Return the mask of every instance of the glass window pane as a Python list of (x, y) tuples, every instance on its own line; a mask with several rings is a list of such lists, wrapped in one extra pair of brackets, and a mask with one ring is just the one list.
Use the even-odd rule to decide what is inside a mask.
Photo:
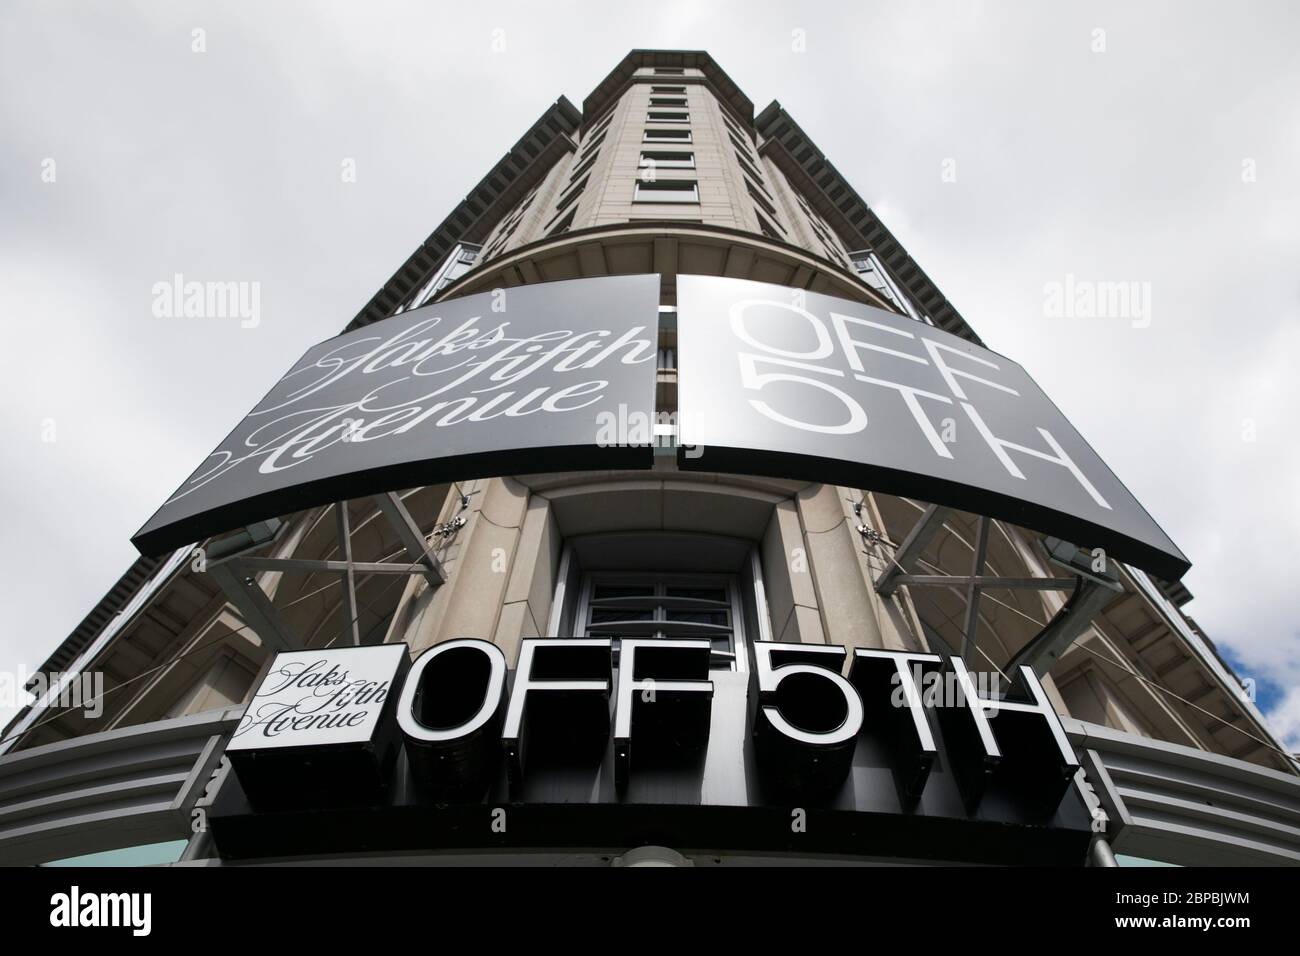
[(637, 182), (634, 197), (637, 202), (684, 203), (698, 203), (698, 195), (695, 181), (661, 180), (663, 179), (650, 182)]
[(686, 622), (719, 626), (726, 626), (728, 622), (728, 612), (723, 610), (667, 609), (666, 616), (668, 621)]
[(625, 621), (648, 621), (654, 619), (653, 610), (649, 609), (613, 608), (596, 608), (591, 609), (590, 623), (595, 624), (601, 624)]
[(709, 587), (668, 585), (666, 592), (668, 596), (701, 600), (707, 600), (723, 602), (727, 601), (727, 592), (724, 586)]
[(644, 596), (649, 597), (653, 596), (654, 590), (652, 585), (635, 584), (631, 585), (613, 584), (598, 584), (593, 587), (593, 600), (601, 600), (611, 598), (640, 597)]

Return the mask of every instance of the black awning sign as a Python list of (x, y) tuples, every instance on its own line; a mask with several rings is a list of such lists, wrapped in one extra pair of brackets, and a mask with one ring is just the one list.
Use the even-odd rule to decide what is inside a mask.
[(1007, 520), (1109, 553), (1173, 581), (1189, 568), (1187, 559), (1019, 364), (998, 354), (906, 316), (840, 298), (748, 280), (686, 275), (678, 277), (679, 400), (683, 469), (803, 478), (903, 495)]
[(601, 424), (613, 416), (654, 415), (659, 285), (656, 274), (563, 281), (496, 290), (423, 307), (328, 340), (311, 348), (132, 539), (141, 552), (152, 554), (252, 522), (333, 501), (444, 480), (545, 471), (651, 467), (654, 448), (602, 443)]

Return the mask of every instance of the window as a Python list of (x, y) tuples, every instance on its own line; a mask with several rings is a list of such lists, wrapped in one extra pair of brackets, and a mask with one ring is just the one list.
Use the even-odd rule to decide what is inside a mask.
[(583, 191), (588, 182), (588, 178), (584, 178), (576, 185), (572, 185), (567, 188), (567, 192), (563, 195), (556, 207), (557, 212), (561, 212), (576, 200)]
[(748, 158), (751, 151), (751, 147), (734, 134), (729, 133), (729, 137), (738, 154)]
[(679, 94), (684, 95), (687, 88), (683, 85), (663, 86), (665, 85), (652, 85), (651, 90), (651, 94)]
[(559, 637), (664, 638), (707, 637), (712, 643), (714, 665), (723, 669), (747, 671), (747, 641), (773, 639), (760, 557), (754, 540), (719, 534), (623, 530), (567, 537), (561, 551), (558, 573), (545, 633)]
[(685, 97), (652, 96), (650, 99), (650, 106), (667, 107), (686, 108), (687, 102)]
[(752, 138), (751, 134), (745, 131), (733, 120), (724, 112), (721, 114), (730, 133), (736, 138), (743, 141), (752, 147)]
[(589, 139), (604, 132), (612, 120), (615, 110), (612, 108), (598, 120), (594, 121), (588, 125), (585, 134), (585, 138)]
[(823, 240), (822, 245), (826, 258), (834, 262), (843, 258), (839, 250), (829, 243)]
[(768, 199), (764, 196), (762, 192), (750, 179), (746, 178), (745, 182), (749, 193), (754, 202), (770, 216), (775, 219), (776, 217), (776, 209)]
[[(463, 243), (454, 247), (430, 279), (412, 297), (406, 308), (412, 309), (423, 305), (439, 292), (473, 267), (481, 252), (481, 246)], [(518, 220), (502, 230), (495, 245), (499, 248), (503, 236), (512, 231)], [(531, 194), (521, 208), (526, 209), (532, 200)], [(495, 250), (488, 250), (484, 255), (484, 259), (491, 255)], [(522, 211), (516, 215), (522, 217)]]
[(583, 160), (570, 176), (570, 181), (575, 180), (590, 170), (598, 157), (598, 153), (593, 152), (590, 156)]
[(684, 68), (654, 67), (654, 73), (658, 75), (684, 75)]
[(777, 227), (771, 222), (769, 222), (756, 208), (755, 213), (762, 233), (769, 238), (780, 241), (784, 241), (783, 235), (777, 231)]
[(686, 143), (692, 142), (692, 135), (690, 130), (663, 129), (645, 129), (643, 136), (643, 142), (663, 142)]
[(583, 179), (575, 186), (570, 186), (567, 193), (562, 197), (556, 208), (556, 213), (547, 225), (547, 236), (552, 236), (564, 231), (572, 221), (577, 209), (571, 210), (563, 223), (556, 225), (557, 221), (566, 209), (570, 207), (583, 192), (589, 177)]
[(739, 164), (751, 180), (762, 189), (765, 195), (767, 194), (761, 185), (763, 181), (761, 173), (741, 154), (738, 151), (735, 155)]
[(639, 167), (644, 168), (695, 168), (695, 157), (694, 152), (658, 150), (659, 151), (641, 151)]
[(583, 148), (582, 154), (584, 158), (592, 154), (598, 149), (605, 139), (605, 133), (602, 132), (598, 137), (589, 141)]
[(883, 264), (872, 250), (861, 250), (849, 253), (849, 258), (854, 268), (865, 283), (897, 306), (899, 310), (919, 320), (919, 316), (885, 269)]
[(576, 209), (572, 209), (563, 219), (547, 232), (547, 237), (555, 236), (568, 231), (571, 227), (576, 215)]
[(181, 839), (156, 843), (140, 844), (117, 849), (63, 858), (36, 865), (42, 867), (125, 867), (154, 866), (178, 862), (188, 845), (189, 840)]
[(743, 623), (736, 575), (662, 572), (592, 573), (583, 579), (574, 637), (607, 638), (613, 642), (616, 667), (619, 642), (624, 638), (656, 639), (707, 638), (711, 643), (711, 668), (735, 670), (738, 649), (741, 645)]
[(635, 188), (634, 201), (639, 202), (670, 203), (698, 203), (698, 187), (695, 181), (669, 179), (650, 182), (638, 181)]
[(648, 122), (671, 123), (689, 123), (689, 113), (682, 111), (658, 110), (650, 110), (647, 115)]

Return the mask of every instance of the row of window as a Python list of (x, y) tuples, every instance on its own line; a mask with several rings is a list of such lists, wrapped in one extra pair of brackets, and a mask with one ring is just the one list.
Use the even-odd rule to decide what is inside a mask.
[[(650, 108), (646, 115), (647, 126), (643, 131), (642, 143), (689, 144), (693, 142), (691, 129), (671, 129), (673, 124), (690, 125), (685, 86), (656, 86), (651, 87)], [(638, 203), (699, 204), (698, 181), (683, 179), (659, 179), (650, 174), (642, 173), (634, 187), (633, 201)], [(638, 166), (642, 169), (695, 169), (695, 152), (682, 150), (646, 150), (641, 152)]]
[(545, 227), (545, 234), (548, 238), (562, 234), (571, 228), (576, 216), (576, 202), (585, 189), (589, 179), (589, 173), (597, 161), (600, 149), (605, 139), (614, 114), (612, 107), (601, 119), (592, 125), (585, 137), (586, 141), (579, 154), (567, 184), (557, 203), (555, 213)]
[[(872, 252), (847, 253), (830, 227), (796, 191), (795, 197), (829, 259), (848, 258), (863, 281), (917, 320), (931, 321), (917, 312)], [(766, 189), (749, 133), (723, 111), (722, 116), (755, 211), (760, 230), (770, 238), (783, 241), (785, 237), (772, 196)], [(548, 237), (561, 234), (571, 228), (576, 215), (576, 202), (585, 189), (616, 109), (612, 108), (590, 128), (545, 233)], [(681, 179), (660, 180), (643, 174), (634, 185), (634, 203), (696, 204), (700, 202), (698, 181)], [(690, 125), (685, 86), (652, 85), (650, 102), (652, 108), (647, 114), (647, 122)], [(642, 150), (638, 165), (642, 169), (696, 169), (695, 152), (683, 150)], [(492, 258), (505, 246), (522, 221), (536, 194), (534, 189), (501, 224), (480, 259)], [(691, 129), (646, 127), (643, 131), (643, 143), (684, 145), (693, 143)], [(437, 292), (432, 281), (413, 298), (407, 308), (416, 307)], [(459, 275), (471, 267), (477, 255), (477, 247), (459, 265)], [(680, 74), (682, 70), (656, 69), (656, 73), (673, 72)]]
[(745, 176), (747, 190), (754, 205), (755, 216), (762, 233), (769, 238), (780, 241), (785, 241), (785, 230), (780, 222), (773, 199), (765, 184), (749, 134), (724, 112), (722, 116), (739, 165)]

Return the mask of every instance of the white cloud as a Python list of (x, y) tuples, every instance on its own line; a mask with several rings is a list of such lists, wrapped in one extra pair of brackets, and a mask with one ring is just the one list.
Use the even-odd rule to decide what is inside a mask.
[[(1237, 18), (1211, 2), (1066, 6), (1021, 3), (616, 5), (597, 3), (466, 5), (302, 3), (244, 6), (150, 2), (104, 7), (9, 4), (0, 36), (0, 304), (6, 317), (3, 500), (9, 528), (0, 570), (9, 625), (0, 632), (0, 662), (38, 664), (128, 565), (130, 534), (306, 346), (339, 330), (526, 127), (562, 92), (578, 103), (632, 47), (707, 48), (759, 107), (778, 97), (894, 231), (988, 343), (1026, 366), (1193, 560), (1191, 612), (1213, 638), (1291, 690), (1273, 717), (1294, 738), (1300, 663), (1292, 553), (1300, 530), (1300, 455), (1291, 439), (1300, 321), (1294, 265), (1300, 255), (1300, 63), (1293, 51), (1300, 13), (1285, 3), (1259, 3)], [(148, 314), (150, 284), (178, 271), (200, 278), (262, 281), (264, 322), (255, 331), (217, 322), (161, 322)], [(1065, 275), (1152, 283), (1153, 325), (1044, 319), (1042, 285)], [(40, 443), (38, 424), (56, 418), (59, 442)], [(57, 159), (58, 183), (40, 182), (41, 160)], [(341, 184), (339, 163), (355, 158), (358, 182)], [(192, 28), (207, 30), (207, 53), (190, 52)], [(1089, 48), (1096, 26), (1107, 29), (1106, 53)], [(1241, 441), (1242, 419), (1256, 419), (1257, 441)], [(956, 160), (956, 183), (939, 178), (944, 159)], [(1241, 182), (1242, 159), (1254, 161), (1257, 181)], [(792, 50), (793, 29), (805, 31), (807, 53)], [(506, 52), (490, 48), (496, 28), (505, 29)]]

